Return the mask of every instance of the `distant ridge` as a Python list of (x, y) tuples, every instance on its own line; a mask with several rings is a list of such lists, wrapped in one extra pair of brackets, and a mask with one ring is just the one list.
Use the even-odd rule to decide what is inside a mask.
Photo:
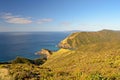
[(80, 46), (85, 45), (97, 43), (102, 42), (110, 42), (111, 40), (111, 42), (115, 40), (115, 41), (119, 41), (120, 39), (120, 31), (116, 31), (104, 29), (104, 30), (93, 32), (74, 32), (66, 38), (59, 43), (59, 47), (62, 48), (76, 48)]

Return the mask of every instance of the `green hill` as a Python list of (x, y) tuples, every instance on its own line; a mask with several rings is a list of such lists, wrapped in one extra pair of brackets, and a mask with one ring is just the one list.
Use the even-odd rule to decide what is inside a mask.
[(59, 45), (60, 48), (71, 48), (75, 49), (81, 46), (85, 45), (98, 43), (109, 42), (116, 41), (120, 40), (120, 32), (119, 31), (105, 30), (101, 30), (103, 31), (93, 32), (77, 32), (72, 34), (65, 39), (60, 42)]
[(120, 33), (119, 31), (103, 30), (102, 31), (94, 32), (80, 32), (74, 33), (69, 36), (60, 42), (59, 46), (62, 45), (61, 48), (64, 48), (56, 52), (49, 58), (45, 64), (42, 65), (45, 67), (47, 67), (53, 70), (56, 75), (59, 75), (58, 79), (69, 80), (120, 80)]
[(18, 59), (16, 64), (2, 64), (0, 67), (3, 71), (3, 68), (7, 68), (10, 74), (8, 77), (8, 79), (11, 75), (13, 79), (16, 80), (25, 80), (23, 79), (30, 80), (120, 80), (120, 31), (104, 30), (96, 32), (77, 32), (70, 35), (63, 40), (58, 44), (60, 48), (60, 49), (52, 54), (43, 65), (37, 65), (29, 63), (30, 64), (26, 63), (27, 59), (24, 60), (24, 63), (18, 63)]

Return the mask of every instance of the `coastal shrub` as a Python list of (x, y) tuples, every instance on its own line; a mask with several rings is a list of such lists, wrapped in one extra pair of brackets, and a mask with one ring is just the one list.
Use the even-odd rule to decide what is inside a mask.
[(29, 59), (21, 57), (15, 57), (17, 58), (11, 61), (12, 64), (21, 63), (29, 63), (27, 64), (33, 63), (33, 61)]
[(35, 59), (34, 62), (35, 65), (40, 65), (44, 63), (45, 63), (46, 59), (44, 57), (43, 59), (39, 58), (37, 59)]
[(14, 73), (13, 78), (15, 80), (28, 80), (34, 78), (38, 78), (36, 79), (32, 79), (35, 80), (39, 80), (40, 79), (40, 75), (32, 72), (30, 71), (22, 71)]
[(20, 57), (15, 57), (17, 58), (11, 61), (12, 64), (21, 63), (33, 64), (38, 65), (42, 65), (44, 62), (45, 64), (46, 58), (40, 58), (33, 60), (31, 60), (26, 58)]

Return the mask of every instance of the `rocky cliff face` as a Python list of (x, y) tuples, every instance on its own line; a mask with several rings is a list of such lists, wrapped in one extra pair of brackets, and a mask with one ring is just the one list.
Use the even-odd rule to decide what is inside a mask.
[(63, 40), (58, 44), (59, 48), (69, 49), (73, 49), (78, 45), (76, 44), (73, 45), (74, 41), (75, 43), (74, 38), (75, 40), (79, 33), (80, 32), (78, 32), (74, 33), (73, 33)]
[(41, 50), (36, 53), (36, 54), (41, 55), (45, 55), (45, 59), (46, 57), (47, 59), (51, 56), (49, 55), (52, 55), (52, 51), (51, 51), (47, 49), (41, 49)]

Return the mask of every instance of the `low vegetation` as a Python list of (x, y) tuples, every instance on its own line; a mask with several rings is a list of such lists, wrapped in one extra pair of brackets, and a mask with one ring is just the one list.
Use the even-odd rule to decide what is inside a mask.
[[(47, 61), (44, 59), (40, 60), (42, 59), (31, 60), (23, 58), (18, 57), (10, 63), (8, 64), (2, 64), (0, 65), (0, 69), (6, 69), (9, 71), (8, 72), (7, 76), (4, 76), (4, 79), (2, 78), (0, 73), (0, 79), (7, 80), (5, 79), (14, 80), (120, 80), (120, 41), (119, 43), (120, 38), (120, 36), (119, 38), (120, 33), (119, 31), (115, 31), (103, 30), (104, 31), (94, 32), (90, 32), (74, 33), (68, 37), (64, 40), (63, 40), (69, 47), (64, 49), (65, 48), (62, 48), (59, 50), (55, 52), (49, 57)], [(75, 49), (69, 49), (71, 47)], [(70, 42), (65, 42), (68, 41)]]
[(29, 64), (42, 65), (46, 60), (46, 58), (40, 58), (33, 60), (32, 60), (25, 58), (21, 57), (17, 57), (16, 59), (9, 62), (9, 63), (13, 64), (22, 63)]

